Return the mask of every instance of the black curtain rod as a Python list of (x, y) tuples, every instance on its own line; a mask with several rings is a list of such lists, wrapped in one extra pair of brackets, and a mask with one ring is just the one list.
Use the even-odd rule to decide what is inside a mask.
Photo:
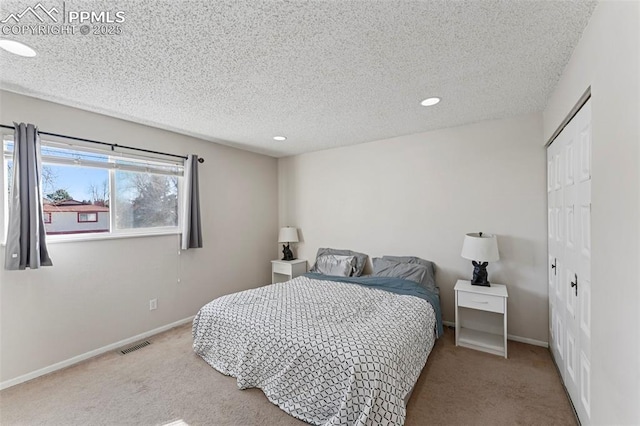
[[(133, 147), (122, 145), (109, 143), (88, 139), (58, 134), (48, 132), (38, 131), (39, 134), (63, 138), (73, 140), (98, 144), (111, 147), (112, 152), (116, 148), (121, 148), (143, 152), (153, 154), (175, 157), (185, 159), (189, 157), (173, 154), (167, 153), (151, 150), (140, 148)], [(0, 127), (10, 129), (15, 129), (15, 127), (7, 125), (1, 124), (0, 123)], [(204, 163), (204, 158), (198, 158), (198, 163)]]

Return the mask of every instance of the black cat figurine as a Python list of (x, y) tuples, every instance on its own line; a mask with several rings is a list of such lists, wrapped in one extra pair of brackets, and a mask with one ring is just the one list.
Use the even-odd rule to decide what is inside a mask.
[(484, 262), (480, 263), (476, 261), (471, 261), (474, 267), (473, 276), (471, 284), (475, 285), (486, 286), (491, 286), (487, 279), (488, 275), (486, 268), (489, 262)]
[(294, 260), (293, 254), (289, 246), (289, 244), (285, 245), (283, 243), (283, 248), (282, 253), (283, 251), (283, 256), (282, 260), (289, 261)]

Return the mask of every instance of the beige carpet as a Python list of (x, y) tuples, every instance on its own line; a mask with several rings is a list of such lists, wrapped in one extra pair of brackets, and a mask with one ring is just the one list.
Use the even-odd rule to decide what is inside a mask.
[[(191, 351), (190, 325), (185, 325), (153, 337), (151, 345), (124, 356), (110, 353), (0, 392), (0, 425), (162, 425), (174, 422), (181, 425), (304, 425), (269, 402), (259, 389), (237, 390), (235, 379), (219, 374)], [(447, 329), (444, 337), (438, 340), (408, 404), (406, 425), (576, 425), (574, 417), (547, 349), (509, 341), (510, 360), (455, 346), (453, 332)]]

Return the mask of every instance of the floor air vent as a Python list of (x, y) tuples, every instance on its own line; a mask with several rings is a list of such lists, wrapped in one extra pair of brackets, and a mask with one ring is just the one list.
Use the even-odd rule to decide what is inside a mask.
[(151, 344), (151, 342), (147, 341), (142, 341), (144, 342), (139, 342), (132, 345), (119, 350), (118, 351), (121, 355), (125, 355), (134, 351), (138, 350)]

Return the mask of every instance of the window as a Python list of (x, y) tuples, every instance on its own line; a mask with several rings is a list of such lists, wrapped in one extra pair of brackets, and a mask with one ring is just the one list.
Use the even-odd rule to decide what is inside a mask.
[[(47, 235), (65, 235), (82, 234), (85, 238), (90, 234), (131, 235), (140, 235), (166, 233), (178, 233), (180, 202), (183, 169), (182, 164), (172, 162), (98, 150), (91, 147), (77, 146), (42, 140), (42, 178), (44, 221)], [(7, 213), (7, 200), (12, 177), (13, 142), (11, 137), (5, 136), (3, 146), (4, 206)]]
[(147, 173), (116, 171), (115, 175), (116, 189), (115, 224), (118, 229), (131, 229), (161, 227), (178, 227), (178, 198), (179, 182), (177, 177)]
[(98, 213), (78, 213), (78, 217), (77, 220), (79, 223), (88, 222), (98, 222)]

